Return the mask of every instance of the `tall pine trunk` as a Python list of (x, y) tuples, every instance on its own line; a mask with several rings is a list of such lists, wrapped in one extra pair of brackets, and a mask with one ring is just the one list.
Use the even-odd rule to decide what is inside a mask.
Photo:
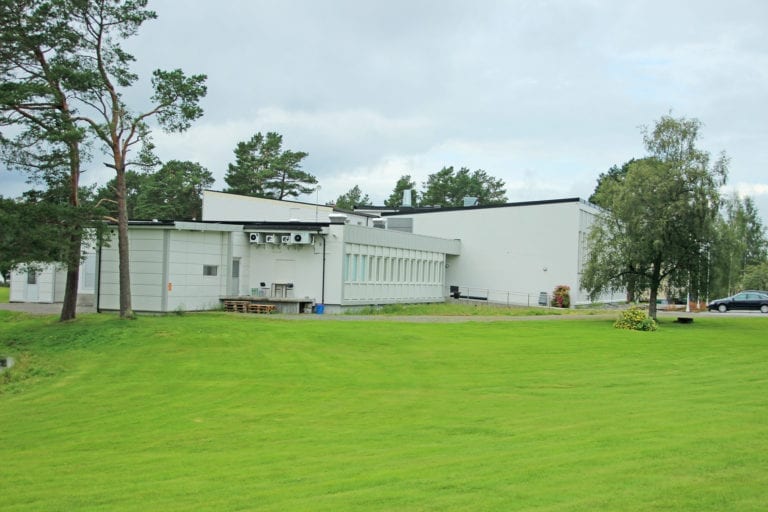
[(128, 225), (125, 168), (117, 158), (118, 162), (116, 170), (118, 217), (118, 247), (119, 269), (119, 313), (121, 318), (126, 319), (134, 318), (134, 313), (132, 309), (129, 256)]
[[(72, 219), (75, 224), (69, 226), (69, 238), (67, 242), (66, 258), (67, 272), (64, 297), (59, 321), (75, 320), (78, 297), (82, 236), (82, 227), (77, 210), (80, 206), (79, 197), (80, 156), (79, 143), (75, 141), (68, 142), (69, 150), (70, 182), (70, 191), (69, 204), (73, 211)], [(65, 117), (69, 122), (69, 116), (65, 113)]]
[(60, 321), (66, 321), (75, 319), (78, 297), (78, 292), (82, 236), (78, 232), (71, 234), (67, 242), (68, 246), (68, 251), (67, 272), (64, 297), (60, 317)]

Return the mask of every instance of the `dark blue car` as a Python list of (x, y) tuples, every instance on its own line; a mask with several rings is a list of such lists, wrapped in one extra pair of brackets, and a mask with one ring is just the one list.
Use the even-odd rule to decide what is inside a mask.
[(764, 313), (768, 313), (768, 292), (755, 290), (746, 290), (727, 298), (719, 299), (711, 301), (708, 305), (708, 310), (717, 310), (724, 313), (730, 310), (758, 310)]

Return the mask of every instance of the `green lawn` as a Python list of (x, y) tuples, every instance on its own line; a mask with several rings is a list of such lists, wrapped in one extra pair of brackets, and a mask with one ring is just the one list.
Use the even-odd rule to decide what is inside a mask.
[(6, 286), (0, 286), (0, 303), (8, 303), (9, 301), (10, 288)]
[(768, 494), (768, 316), (697, 318), (691, 326), (664, 321), (657, 333), (617, 331), (604, 319), (444, 324), (345, 321), (341, 320), (289, 321), (259, 316), (217, 313), (119, 320), (109, 315), (84, 315), (73, 323), (0, 311), (0, 352), (18, 359), (18, 366), (0, 376), (0, 476), (3, 511), (137, 510), (400, 511), (528, 510), (533, 511), (764, 511)]

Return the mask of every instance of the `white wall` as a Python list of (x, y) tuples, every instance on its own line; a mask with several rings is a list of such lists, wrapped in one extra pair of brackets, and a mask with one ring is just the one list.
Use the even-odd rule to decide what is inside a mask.
[[(230, 233), (217, 231), (174, 231), (169, 231), (166, 291), (167, 299), (164, 311), (216, 309), (220, 303), (219, 298), (228, 294), (227, 284), (231, 270), (231, 262), (228, 258)], [(215, 270), (216, 275), (203, 275), (204, 265)]]
[(581, 243), (590, 218), (595, 212), (594, 207), (578, 201), (571, 201), (490, 208), (468, 208), (398, 216), (413, 219), (413, 232), (448, 238), (461, 238), (462, 250), (460, 257), (448, 259), (447, 284), (460, 286), (463, 293), (487, 297), (494, 301), (536, 305), (540, 291), (550, 294), (558, 284), (571, 286), (571, 297), (574, 304), (587, 302), (586, 295), (579, 290)]
[[(296, 220), (304, 222), (329, 222), (329, 214), (334, 212), (333, 207), (282, 200), (265, 199), (213, 191), (203, 191), (203, 221), (249, 222), (267, 222)], [(347, 213), (349, 223), (355, 225), (369, 225), (371, 216), (364, 214)]]
[[(137, 311), (167, 312), (179, 310), (190, 311), (214, 309), (220, 305), (219, 298), (228, 294), (231, 280), (231, 259), (233, 255), (233, 240), (236, 235), (244, 236), (241, 226), (224, 226), (179, 222), (172, 226), (130, 226), (129, 231), (129, 243), (131, 276), (132, 308)], [(115, 238), (111, 246), (102, 248), (99, 308), (107, 310), (119, 310), (119, 285), (117, 243)], [(204, 265), (215, 269), (215, 275), (204, 275)]]
[(332, 251), (335, 268), (340, 271), (336, 274), (333, 289), (338, 291), (337, 303), (345, 306), (373, 304), (431, 302), (442, 302), (445, 298), (445, 266), (446, 254), (459, 254), (460, 242), (381, 229), (352, 226), (332, 226), (331, 237), (340, 231), (343, 244)]
[[(56, 303), (64, 301), (67, 271), (62, 265), (47, 264), (39, 266), (39, 271), (37, 277), (37, 284), (32, 285), (27, 282), (28, 272), (22, 268), (11, 272), (10, 289), (10, 295), (9, 300), (13, 302), (25, 302)], [(89, 244), (84, 243), (82, 250), (84, 259), (80, 266), (80, 272), (78, 284), (78, 294), (93, 294), (95, 286), (95, 273), (97, 256), (93, 247)]]
[[(128, 236), (129, 240), (129, 254), (131, 277), (132, 308), (136, 311), (162, 311), (162, 292), (164, 288), (163, 271), (164, 237), (164, 228), (143, 229), (129, 228)], [(99, 308), (109, 310), (119, 310), (118, 240), (115, 232), (109, 244), (101, 249), (101, 276), (99, 282)]]
[(56, 277), (57, 271), (54, 265), (47, 264), (45, 265), (40, 265), (36, 273), (36, 284), (28, 284), (28, 271), (24, 269), (18, 269), (11, 272), (9, 299), (10, 302), (55, 303), (56, 283)]
[[(318, 303), (322, 302), (323, 284), (323, 250), (324, 238), (319, 234), (313, 234), (314, 244), (250, 244), (247, 248), (247, 257), (242, 260), (247, 262), (245, 268), (247, 277), (241, 277), (243, 292), (248, 295), (257, 295), (262, 287), (261, 282), (269, 291), (275, 283), (283, 284), (293, 283), (293, 289), (288, 291), (288, 297), (297, 298), (310, 298)], [(247, 233), (242, 233), (243, 239), (247, 241)]]
[[(445, 253), (459, 253), (460, 244), (456, 241), (351, 225), (332, 224), (321, 234), (315, 233), (313, 245), (248, 244), (247, 269), (249, 288), (257, 294), (262, 282), (270, 289), (274, 283), (293, 283), (294, 287), (288, 297), (312, 299), (317, 303), (324, 303), (330, 312), (349, 306), (401, 302), (433, 302), (445, 300)], [(242, 240), (247, 240), (247, 233), (242, 233)], [(397, 276), (392, 273), (393, 267), (397, 269)], [(323, 288), (323, 271), (326, 284)], [(236, 240), (241, 235), (233, 234)]]

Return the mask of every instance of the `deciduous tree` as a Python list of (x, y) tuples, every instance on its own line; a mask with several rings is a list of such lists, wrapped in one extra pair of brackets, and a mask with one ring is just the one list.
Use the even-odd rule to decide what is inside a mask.
[(595, 297), (608, 290), (620, 290), (627, 287), (630, 278), (639, 279), (648, 284), (650, 299), (649, 313), (655, 320), (658, 291), (664, 279), (680, 279), (692, 271), (702, 249), (712, 238), (717, 209), (720, 202), (719, 188), (725, 181), (727, 174), (727, 158), (723, 155), (712, 163), (709, 153), (696, 147), (701, 124), (698, 120), (663, 116), (651, 129), (644, 129), (644, 141), (650, 157), (631, 163), (624, 179), (605, 183), (606, 210), (593, 226), (589, 255), (582, 277), (581, 286)]
[(758, 267), (766, 261), (768, 245), (765, 230), (754, 202), (750, 197), (740, 198), (735, 195), (725, 199), (717, 224), (715, 236), (708, 255), (708, 266), (712, 292), (717, 296), (730, 295), (743, 288), (752, 287), (745, 282), (745, 275), (749, 267)]

